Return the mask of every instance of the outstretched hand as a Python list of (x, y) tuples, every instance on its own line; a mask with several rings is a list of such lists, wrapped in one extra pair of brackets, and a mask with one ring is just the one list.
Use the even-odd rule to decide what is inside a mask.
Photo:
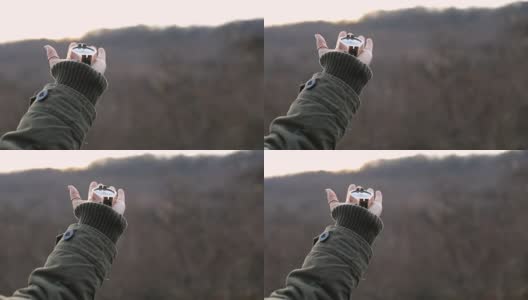
[[(91, 202), (103, 204), (103, 198), (92, 191), (99, 185), (96, 181), (90, 183), (88, 194), (88, 200), (82, 200), (79, 192), (74, 186), (70, 185), (68, 186), (70, 194), (70, 198), (72, 202), (73, 207), (74, 211), (76, 207), (84, 203)], [(119, 189), (117, 192), (117, 197), (113, 198), (112, 208), (119, 214), (123, 215), (126, 207), (125, 202), (125, 193), (123, 189)], [(108, 188), (114, 191), (116, 191), (115, 187), (111, 186)]]
[[(70, 49), (74, 48), (79, 44), (77, 42), (73, 42), (69, 45), (67, 57), (65, 59), (61, 59), (56, 50), (52, 46), (48, 45), (44, 46), (46, 52), (50, 67), (51, 68), (56, 64), (63, 61), (75, 61), (81, 63), (81, 57)], [(106, 53), (104, 48), (99, 48), (96, 54), (93, 62), (91, 65), (91, 67), (100, 73), (104, 74), (106, 70)]]
[[(340, 202), (335, 192), (330, 189), (326, 189), (327, 196), (327, 200), (332, 212), (337, 206), (344, 205), (359, 205), (359, 200), (354, 198), (351, 194), (351, 192), (356, 190), (356, 188), (361, 188), (361, 186), (357, 186), (353, 184), (351, 184), (348, 189), (346, 198), (346, 202)], [(379, 217), (382, 211), (382, 195), (381, 191), (375, 191), (374, 195), (374, 189), (370, 188), (366, 190), (375, 196), (369, 199), (368, 206), (368, 210), (375, 215)]]
[[(340, 41), (341, 37), (342, 38), (348, 35), (346, 31), (341, 31), (338, 36), (337, 43), (335, 49), (329, 49), (325, 40), (321, 34), (315, 34), (316, 42), (317, 49), (320, 57), (328, 52), (335, 51), (341, 52), (348, 53), (347, 46), (343, 45)], [(367, 38), (365, 43), (365, 38), (366, 37), (362, 36), (357, 37), (363, 42), (363, 47), (359, 49), (359, 53), (357, 57), (360, 61), (369, 66), (373, 57), (373, 41), (371, 38)]]

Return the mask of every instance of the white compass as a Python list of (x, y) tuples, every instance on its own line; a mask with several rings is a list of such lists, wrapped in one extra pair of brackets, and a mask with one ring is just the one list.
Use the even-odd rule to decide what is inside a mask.
[(359, 51), (363, 45), (363, 41), (353, 35), (354, 34), (349, 33), (344, 37), (340, 39), (340, 43), (348, 47), (348, 53), (357, 57), (359, 55)]
[(93, 190), (93, 194), (94, 193), (103, 199), (103, 204), (110, 206), (112, 206), (113, 199), (116, 197), (117, 193), (113, 190), (109, 189), (107, 186), (100, 184)]
[(357, 189), (351, 192), (350, 193), (351, 196), (359, 201), (359, 204), (360, 206), (368, 209), (368, 204), (370, 199), (372, 198), (373, 194), (368, 191), (363, 189), (364, 188), (355, 188)]
[(78, 43), (75, 47), (71, 48), (71, 52), (75, 53), (81, 57), (81, 62), (85, 63), (86, 64), (91, 65), (94, 59), (97, 52), (96, 48), (82, 43)]

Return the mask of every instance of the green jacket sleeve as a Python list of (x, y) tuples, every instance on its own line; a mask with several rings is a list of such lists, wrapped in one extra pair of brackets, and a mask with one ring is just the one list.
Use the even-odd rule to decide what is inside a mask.
[(293, 271), (287, 277), (285, 287), (273, 292), (268, 300), (286, 299), (291, 300), (349, 300), (353, 289), (357, 286), (368, 265), (369, 260), (372, 254), (371, 245), (376, 237), (382, 229), (383, 225), (380, 219), (363, 208), (355, 205), (341, 205), (334, 209), (332, 215), (336, 221), (335, 225), (329, 226), (315, 241), (315, 245), (307, 256), (301, 268)]
[(359, 107), (360, 103), (359, 96), (363, 88), (373, 75), (370, 68), (355, 57), (346, 53), (338, 52), (328, 52), (321, 57), (320, 61), (323, 71), (315, 74), (303, 87), (297, 98), (292, 104), (286, 116), (279, 117), (272, 121), (269, 135), (264, 137), (264, 148), (272, 150), (291, 149), (317, 150), (335, 149), (338, 142), (343, 136), (353, 115)]
[(109, 271), (117, 252), (115, 244), (127, 226), (126, 219), (105, 205), (93, 203), (86, 203), (77, 207), (75, 214), (79, 218), (79, 222), (70, 226), (64, 234), (58, 237), (58, 242), (53, 251), (49, 256), (44, 266), (33, 271), (29, 278), (28, 286), (18, 290), (10, 297), (4, 297), (0, 296), (0, 300), (52, 300), (94, 300), (97, 289), (101, 286)]
[(89, 66), (82, 63), (70, 61), (65, 61), (57, 64), (52, 68), (51, 72), (56, 82), (47, 85), (35, 96), (31, 99), (31, 103), (27, 112), (22, 118), (16, 130), (5, 134), (0, 139), (0, 149), (80, 149), (87, 133), (96, 117), (95, 105), (98, 99), (107, 87), (107, 82), (104, 76)]

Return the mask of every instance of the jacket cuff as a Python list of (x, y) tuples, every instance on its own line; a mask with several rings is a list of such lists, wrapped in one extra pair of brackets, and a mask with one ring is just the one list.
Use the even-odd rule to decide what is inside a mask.
[(72, 61), (64, 61), (52, 66), (51, 73), (57, 84), (62, 84), (70, 87), (77, 91), (89, 99), (90, 102), (95, 105), (98, 99), (106, 89), (108, 84), (104, 76), (89, 66), (83, 63)]
[(332, 216), (336, 222), (336, 225), (350, 229), (364, 238), (371, 246), (376, 236), (382, 231), (383, 225), (381, 219), (364, 208), (356, 205), (344, 204), (336, 207), (332, 212)]
[(79, 219), (78, 223), (88, 225), (98, 230), (107, 236), (111, 240), (116, 243), (119, 238), (126, 228), (127, 224), (126, 219), (108, 206), (97, 203), (90, 202), (79, 205), (74, 212), (75, 216)]
[(370, 68), (352, 55), (337, 51), (331, 51), (324, 54), (320, 59), (320, 63), (323, 68), (323, 73), (328, 73), (340, 79), (349, 85), (359, 96), (363, 88), (372, 77), (372, 72)]

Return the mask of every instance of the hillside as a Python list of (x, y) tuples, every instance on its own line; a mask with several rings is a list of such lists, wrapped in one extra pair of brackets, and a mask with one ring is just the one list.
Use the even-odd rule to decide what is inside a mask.
[(528, 88), (526, 84), (526, 71), (528, 67), (528, 2), (520, 2), (497, 9), (477, 9), (463, 10), (453, 9), (438, 11), (419, 8), (398, 11), (374, 13), (356, 22), (329, 23), (325, 22), (313, 22), (265, 28), (265, 78), (266, 82), (264, 115), (265, 131), (273, 118), (285, 113), (298, 92), (298, 85), (310, 78), (312, 74), (320, 70), (313, 34), (320, 33), (333, 45), (339, 31), (347, 30), (374, 38), (374, 59), (371, 66), (374, 76), (362, 94), (362, 106), (353, 121), (349, 132), (338, 147), (342, 149), (526, 149), (528, 142), (525, 134), (528, 129)]
[(506, 299), (519, 300), (528, 298), (526, 287), (528, 265), (525, 250), (528, 246), (528, 236), (524, 233), (528, 223), (524, 215), (528, 208), (526, 197), (528, 190), (528, 152), (509, 152), (495, 157), (478, 156), (465, 158), (455, 157), (431, 160), (423, 157), (377, 162), (358, 171), (337, 173), (315, 172), (266, 179), (264, 186), (265, 265), (264, 296), (282, 286), (287, 273), (300, 265), (311, 247), (312, 238), (320, 233), (331, 221), (324, 192), (324, 188), (332, 188), (342, 199), (349, 184), (354, 183), (383, 190), (383, 215), (384, 229), (375, 242), (370, 266), (354, 295), (354, 299), (445, 299), (449, 300), (470, 299)]
[[(113, 30), (100, 30), (89, 34), (82, 38), (84, 42), (105, 47), (107, 52), (109, 88), (98, 105), (98, 119), (90, 132), (85, 149), (260, 149), (262, 145), (262, 95), (259, 91), (263, 88), (263, 19), (230, 23), (219, 27), (157, 28), (142, 26)], [(0, 133), (14, 129), (27, 108), (29, 97), (51, 79), (43, 46), (50, 43), (64, 56), (70, 41), (31, 40), (0, 45)]]
[(262, 192), (263, 160), (261, 151), (237, 153), (224, 157), (177, 157), (166, 159), (145, 156), (126, 159), (102, 161), (84, 170), (34, 170), (0, 175), (0, 265), (7, 276), (0, 277), (0, 295), (9, 295), (16, 289), (26, 285), (28, 276), (33, 269), (42, 265), (53, 247), (56, 235), (64, 231), (69, 224), (75, 222), (66, 185), (73, 184), (85, 195), (90, 180), (113, 184), (126, 190), (127, 209), (125, 213), (129, 226), (118, 246), (119, 253), (108, 280), (96, 299), (226, 299), (245, 300), (254, 299), (262, 294), (263, 260), (263, 209)]

